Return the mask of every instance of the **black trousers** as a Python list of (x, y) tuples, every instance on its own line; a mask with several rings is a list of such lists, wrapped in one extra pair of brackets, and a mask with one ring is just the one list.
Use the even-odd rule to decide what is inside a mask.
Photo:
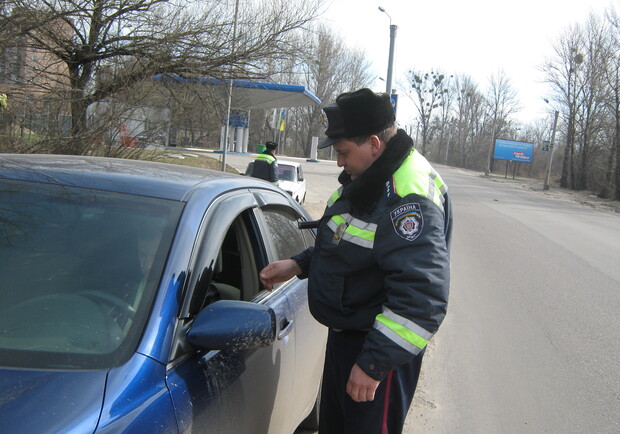
[(391, 371), (378, 387), (373, 401), (358, 403), (352, 400), (346, 392), (346, 387), (352, 367), (361, 350), (367, 332), (355, 331), (330, 331), (328, 336), (320, 405), (320, 423), (319, 434), (398, 434), (402, 432), (405, 419), (415, 392), (422, 362), (423, 352), (413, 358), (410, 362)]

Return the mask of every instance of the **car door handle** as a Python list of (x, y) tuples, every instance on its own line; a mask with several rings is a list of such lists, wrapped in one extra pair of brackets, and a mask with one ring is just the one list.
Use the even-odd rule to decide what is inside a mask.
[(290, 322), (286, 319), (284, 319), (282, 323), (284, 326), (280, 331), (277, 336), (278, 340), (281, 340), (285, 338), (292, 330), (293, 325), (294, 321), (290, 321)]

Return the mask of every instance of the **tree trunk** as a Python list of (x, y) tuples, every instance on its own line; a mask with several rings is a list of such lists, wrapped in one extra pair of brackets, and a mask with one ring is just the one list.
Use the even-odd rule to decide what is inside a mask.
[[(71, 113), (72, 117), (71, 122), (71, 137), (65, 151), (67, 153), (76, 155), (80, 155), (85, 147), (84, 140), (86, 139), (87, 123), (87, 112), (86, 114), (87, 106), (86, 101), (80, 96), (78, 97), (74, 97), (71, 102)], [(78, 92), (74, 92), (75, 96)]]
[(612, 148), (607, 164), (606, 170), (604, 178), (604, 183), (601, 189), (598, 194), (600, 198), (608, 199), (613, 197), (614, 185), (614, 170), (615, 166), (614, 161), (614, 149)]
[(588, 171), (588, 167), (587, 163), (589, 150), (588, 141), (588, 122), (586, 122), (584, 129), (583, 142), (581, 156), (581, 165), (579, 173), (578, 190), (587, 190)]
[(570, 156), (569, 144), (569, 140), (567, 138), (567, 142), (564, 153), (562, 165), (562, 169), (560, 181), (560, 187), (563, 188), (567, 188), (568, 186), (568, 170), (569, 164), (568, 164)]
[(424, 117), (423, 116), (422, 125), (422, 145), (421, 154), (425, 156), (426, 156), (427, 137), (428, 135), (428, 120)]
[(574, 151), (575, 132), (574, 129), (574, 110), (570, 109), (567, 128), (567, 143), (563, 162), (561, 182), (560, 183), (561, 187), (575, 189), (575, 174)]
[(570, 179), (570, 187), (572, 190), (576, 190), (576, 170), (575, 153), (574, 132), (573, 134), (573, 138), (570, 149), (570, 167), (569, 171)]
[(71, 63), (68, 64), (69, 77), (71, 88), (70, 111), (71, 109), (71, 136), (67, 143), (60, 145), (62, 153), (81, 155), (84, 147), (84, 136), (87, 129), (86, 121), (87, 117), (86, 111), (87, 109), (87, 103), (84, 94), (85, 85), (81, 75), (79, 65)]
[(620, 110), (617, 110), (616, 113), (615, 125), (614, 140), (614, 146), (612, 152), (612, 160), (615, 167), (615, 181), (613, 184), (614, 195), (613, 196), (616, 200), (620, 200)]

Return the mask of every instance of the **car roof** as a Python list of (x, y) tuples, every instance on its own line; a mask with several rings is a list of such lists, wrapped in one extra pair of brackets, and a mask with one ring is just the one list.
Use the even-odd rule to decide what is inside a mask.
[(277, 161), (278, 165), (285, 165), (298, 166), (302, 165), (298, 162), (296, 162), (288, 160), (282, 160), (278, 159)]
[[(235, 188), (235, 183), (240, 188), (256, 185), (256, 181), (252, 178), (210, 170), (172, 164), (113, 158), (80, 156), (19, 154), (0, 154), (0, 178), (39, 182), (80, 187), (177, 200), (185, 200), (191, 191), (206, 183), (214, 189), (215, 194), (219, 190)], [(259, 185), (264, 189), (264, 183)]]

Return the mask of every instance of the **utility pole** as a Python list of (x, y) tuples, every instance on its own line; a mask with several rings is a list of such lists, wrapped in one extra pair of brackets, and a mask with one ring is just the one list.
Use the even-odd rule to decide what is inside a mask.
[(388, 67), (386, 83), (386, 93), (390, 96), (392, 93), (392, 87), (393, 65), (394, 57), (395, 41), (397, 29), (397, 26), (391, 23), (391, 17), (385, 10), (385, 9), (380, 6), (378, 8), (381, 12), (386, 14), (390, 21), (390, 43), (389, 50)]
[[(227, 150), (229, 140), (230, 128), (230, 121), (232, 101), (233, 81), (232, 73), (229, 78), (227, 109), (226, 124), (225, 128), (221, 169), (222, 173), (226, 171)], [(236, 47), (236, 40), (239, 0), (236, 0), (235, 4), (234, 15), (232, 41), (232, 48), (231, 53), (233, 58), (232, 62), (234, 61), (234, 55)], [(231, 73), (232, 71), (232, 63), (230, 67)]]
[(392, 86), (393, 68), (394, 54), (396, 33), (397, 31), (397, 26), (390, 24), (390, 45), (389, 52), (388, 69), (386, 85), (386, 93), (390, 96), (392, 93)]
[(550, 153), (548, 161), (548, 165), (546, 173), (545, 182), (544, 180), (543, 190), (549, 190), (550, 173), (552, 164), (553, 155), (555, 147), (554, 141), (556, 132), (559, 113), (556, 109), (554, 117), (554, 121), (551, 138), (550, 143)]

